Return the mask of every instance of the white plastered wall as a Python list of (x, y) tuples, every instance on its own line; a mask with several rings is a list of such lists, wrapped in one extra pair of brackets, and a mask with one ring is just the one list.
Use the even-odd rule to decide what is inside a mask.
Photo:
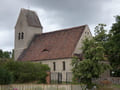
[[(72, 59), (71, 58), (67, 58), (65, 59), (61, 59), (47, 60), (46, 60), (41, 61), (43, 60), (39, 61), (36, 62), (41, 62), (43, 64), (47, 64), (50, 68), (50, 72), (54, 72), (58, 72), (62, 73), (62, 81), (66, 81), (66, 72), (72, 72), (72, 64), (71, 66)], [(53, 69), (54, 65), (53, 66), (54, 61), (56, 64), (56, 70), (54, 71), (54, 67)], [(65, 70), (63, 70), (63, 60), (65, 63)]]

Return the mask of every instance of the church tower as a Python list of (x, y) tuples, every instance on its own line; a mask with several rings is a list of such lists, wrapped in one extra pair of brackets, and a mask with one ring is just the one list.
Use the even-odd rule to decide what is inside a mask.
[(42, 32), (42, 26), (36, 13), (36, 12), (29, 10), (25, 9), (21, 9), (17, 22), (15, 28), (15, 39), (14, 54), (14, 59), (17, 60), (23, 51), (24, 50), (26, 49), (33, 38), (35, 34), (41, 34)]

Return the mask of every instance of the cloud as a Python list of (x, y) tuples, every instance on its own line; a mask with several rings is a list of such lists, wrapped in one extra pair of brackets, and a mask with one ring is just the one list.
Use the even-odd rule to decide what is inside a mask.
[(0, 42), (3, 42), (1, 43), (0, 44), (0, 48), (4, 49), (4, 50), (8, 49), (9, 50), (14, 47), (14, 27), (16, 23), (18, 15), (19, 15), (20, 8), (28, 8), (35, 10), (38, 14), (41, 22), (44, 28), (44, 32), (49, 32), (51, 31), (69, 27), (79, 26), (80, 25), (87, 24), (89, 25), (92, 32), (93, 34), (93, 30), (95, 26), (99, 23), (104, 23), (108, 25), (108, 29), (110, 29), (110, 27), (114, 21), (114, 17), (112, 16), (119, 15), (120, 15), (120, 4), (119, 6), (120, 1), (118, 0), (2, 0), (0, 4)]
[(30, 0), (30, 2), (29, 2), (31, 5), (32, 6), (38, 7), (43, 9), (47, 12), (49, 12), (46, 14), (51, 15), (53, 12), (57, 14), (52, 16), (54, 17), (58, 17), (60, 18), (62, 22), (59, 23), (63, 26), (71, 26), (85, 24), (95, 24), (93, 23), (100, 21), (97, 19), (101, 19), (99, 17), (103, 14), (102, 7), (103, 9), (103, 4), (110, 2), (112, 0), (50, 0), (52, 1), (48, 0)]
[(5, 28), (6, 30), (9, 29), (14, 28), (14, 27), (16, 20), (17, 15), (18, 17), (17, 13), (19, 12), (19, 8), (24, 5), (21, 4), (23, 3), (16, 0), (3, 0), (2, 2), (1, 0), (0, 7), (0, 26)]
[(24, 3), (21, 2), (16, 0), (4, 0), (0, 2), (0, 49), (6, 50), (10, 50), (14, 48), (14, 28), (18, 15), (19, 11), (22, 6), (24, 6)]
[[(46, 22), (41, 24), (46, 27), (46, 23), (50, 26), (56, 26), (57, 23), (59, 28), (64, 28), (77, 26), (81, 25), (86, 24), (88, 24), (90, 27), (93, 34), (94, 28), (97, 24), (102, 23), (109, 24), (109, 28), (110, 27), (110, 23), (113, 21), (109, 18), (113, 18), (110, 16), (112, 16), (110, 12), (112, 10), (106, 6), (112, 5), (113, 7), (113, 3), (110, 2), (113, 0), (50, 0), (52, 1), (46, 0), (30, 0), (29, 2), (30, 6), (44, 10), (45, 14), (43, 15), (47, 18), (47, 22), (43, 21), (46, 19), (42, 19), (39, 12), (40, 21)], [(110, 13), (108, 16), (106, 12)], [(48, 23), (48, 21), (52, 22), (53, 23)], [(53, 27), (53, 29), (57, 29), (55, 28)], [(44, 29), (47, 31), (49, 30)]]
[[(14, 45), (14, 41), (13, 43), (14, 39), (14, 31), (6, 30), (2, 31), (0, 31), (0, 43), (1, 41), (0, 45), (0, 49), (7, 50), (12, 50)], [(1, 47), (2, 47), (2, 48), (1, 49)]]
[[(61, 19), (58, 17), (57, 17), (55, 12), (51, 12), (51, 14), (47, 14), (50, 13), (44, 10), (45, 9), (35, 8), (31, 8), (36, 11), (39, 17), (41, 23), (43, 27), (43, 32), (48, 32), (53, 31), (59, 29), (61, 28), (59, 27), (63, 27), (60, 25)], [(56, 23), (57, 22), (59, 23)]]

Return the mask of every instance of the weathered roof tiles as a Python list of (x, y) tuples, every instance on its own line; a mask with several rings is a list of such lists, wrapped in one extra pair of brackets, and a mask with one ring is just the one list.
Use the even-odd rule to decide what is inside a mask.
[(26, 9), (21, 9), (25, 16), (26, 16), (27, 22), (29, 26), (38, 27), (42, 27), (42, 26), (40, 22), (39, 18), (36, 13), (36, 12)]
[(84, 30), (86, 25), (82, 25), (84, 26), (75, 27), (67, 29), (57, 31), (46, 33), (41, 34), (39, 35), (35, 35), (35, 36), (31, 42), (28, 48), (25, 50), (24, 51), (20, 56), (18, 60), (23, 61), (27, 61), (44, 60), (51, 60), (55, 59), (68, 58), (72, 57), (72, 55), (78, 42), (78, 41), (80, 38)]

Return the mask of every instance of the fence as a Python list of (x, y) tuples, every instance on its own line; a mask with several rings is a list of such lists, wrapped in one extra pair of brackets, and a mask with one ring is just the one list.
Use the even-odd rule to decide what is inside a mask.
[(51, 75), (50, 79), (51, 77), (51, 83), (57, 83), (55, 84), (60, 83), (58, 84), (62, 83), (62, 73), (56, 72), (52, 72)]
[(110, 80), (113, 84), (120, 84), (120, 77), (111, 77)]
[(72, 72), (66, 72), (66, 83), (71, 83), (72, 82), (72, 78), (73, 78)]
[(36, 84), (21, 84), (23, 85), (18, 84), (16, 85), (0, 85), (0, 90), (82, 90), (81, 86), (79, 85), (50, 85)]
[(96, 83), (100, 84), (101, 82), (102, 81), (106, 80), (110, 82), (112, 83), (110, 84), (120, 84), (120, 77), (110, 77), (106, 78), (103, 78), (93, 79), (93, 82)]
[[(57, 84), (66, 83), (70, 84), (72, 81), (72, 72), (67, 72), (63, 74), (64, 73), (56, 72), (51, 72), (50, 74), (50, 78), (51, 84)], [(63, 77), (64, 77), (64, 78), (63, 79)]]
[[(72, 76), (73, 78), (72, 72), (67, 72), (63, 74), (64, 73), (56, 72), (51, 72), (50, 75), (50, 83), (53, 84), (60, 84), (64, 83), (69, 84), (72, 82)], [(93, 83), (101, 84), (101, 82), (106, 81), (107, 81), (112, 84), (120, 84), (120, 77), (110, 77), (109, 74), (106, 74), (107, 73), (109, 72), (106, 72), (105, 75), (103, 75), (99, 78), (95, 79), (96, 78), (92, 79)], [(80, 80), (77, 81), (80, 83)], [(66, 76), (65, 77), (65, 78), (62, 77)]]

